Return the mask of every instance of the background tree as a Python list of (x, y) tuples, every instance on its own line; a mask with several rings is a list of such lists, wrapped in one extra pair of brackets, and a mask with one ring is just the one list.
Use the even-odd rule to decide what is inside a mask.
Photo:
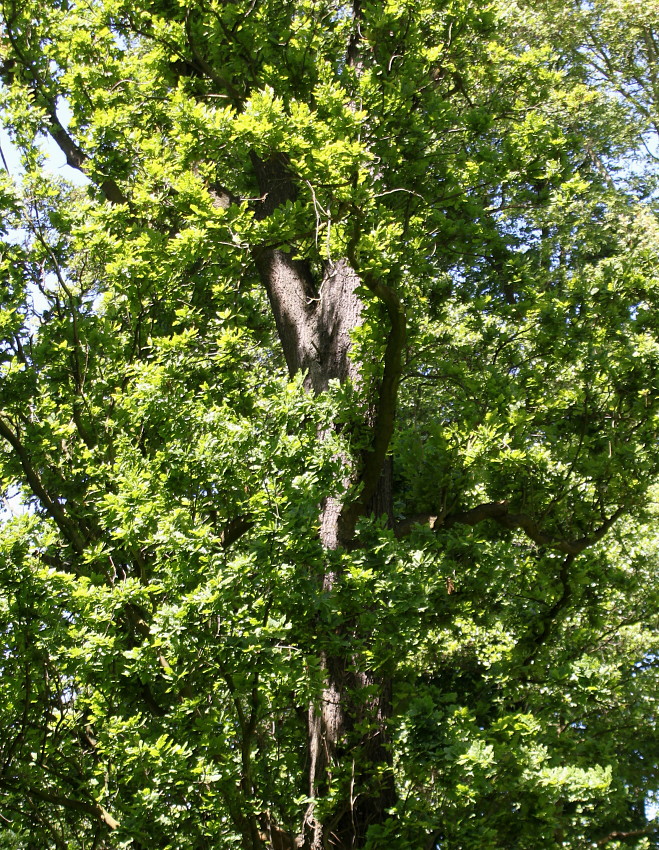
[[(2, 3), (2, 75), (6, 125), (23, 154), (24, 175), (2, 182), (2, 480), (6, 494), (20, 494), (30, 510), (3, 523), (0, 563), (2, 658), (0, 809), (6, 846), (124, 848), (451, 848), (649, 846), (657, 840), (644, 801), (657, 788), (655, 506), (659, 350), (656, 306), (657, 238), (651, 156), (639, 159), (650, 126), (637, 106), (627, 41), (608, 22), (627, 7), (546, 3), (536, 9), (471, 3), (224, 2), (127, 4), (111, 0), (86, 4)], [(89, 183), (78, 189), (47, 173), (37, 141), (47, 133)], [(616, 74), (599, 71), (591, 22)]]

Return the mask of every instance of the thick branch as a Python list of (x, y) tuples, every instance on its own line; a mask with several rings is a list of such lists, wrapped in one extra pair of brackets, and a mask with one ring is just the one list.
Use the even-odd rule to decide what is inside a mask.
[(42, 801), (90, 816), (96, 820), (104, 824), (111, 830), (115, 830), (120, 825), (100, 804), (88, 802), (78, 799), (74, 799), (49, 792), (43, 789), (29, 786), (24, 789), (25, 796), (31, 796)]
[(226, 549), (238, 540), (254, 526), (255, 520), (248, 515), (240, 515), (228, 521), (221, 530), (221, 544)]
[(78, 554), (82, 553), (85, 547), (85, 542), (59, 503), (48, 494), (38, 474), (32, 465), (28, 453), (20, 439), (1, 417), (0, 420), (0, 436), (8, 442), (14, 451), (24, 472), (27, 482), (35, 496), (39, 501), (46, 512), (54, 521), (64, 535), (71, 543)]
[(644, 828), (627, 831), (615, 831), (600, 839), (596, 843), (597, 846), (604, 846), (613, 841), (618, 841), (641, 836), (647, 836), (657, 834), (657, 827), (653, 825)]
[[(78, 146), (64, 128), (58, 118), (53, 104), (48, 103), (47, 111), (49, 122), (48, 132), (64, 154), (68, 165), (89, 177), (87, 165), (88, 157)], [(100, 188), (107, 200), (114, 204), (127, 204), (127, 198), (121, 191), (115, 181), (107, 177), (100, 182)]]
[[(258, 246), (253, 251), (254, 260), (270, 301), (287, 365), (291, 376), (301, 371), (310, 371), (310, 358), (313, 351), (313, 326), (311, 317), (316, 291), (308, 264), (303, 261), (294, 259), (289, 253), (280, 249)], [(288, 164), (288, 158), (283, 154), (276, 153), (264, 160), (252, 152), (251, 161), (261, 196), (255, 210), (256, 219), (264, 220), (279, 207), (296, 199), (296, 190)]]
[(555, 549), (569, 555), (577, 555), (600, 540), (624, 512), (624, 508), (618, 508), (609, 519), (605, 520), (601, 526), (590, 535), (574, 540), (557, 539), (543, 532), (533, 518), (525, 514), (510, 514), (508, 501), (481, 504), (467, 511), (453, 513), (443, 517), (427, 514), (417, 515), (399, 524), (397, 531), (398, 537), (407, 536), (415, 524), (428, 525), (436, 531), (442, 528), (450, 528), (456, 524), (475, 525), (486, 520), (492, 520), (506, 528), (522, 530), (537, 545)]
[[(62, 125), (57, 115), (55, 99), (48, 93), (48, 87), (35, 68), (32, 62), (24, 56), (15, 39), (10, 24), (6, 28), (6, 35), (21, 66), (31, 80), (31, 84), (38, 95), (39, 104), (44, 107), (48, 118), (47, 131), (64, 154), (68, 165), (89, 177), (88, 170), (85, 165), (88, 160), (87, 156), (77, 145)], [(127, 200), (115, 182), (109, 178), (105, 178), (100, 185), (101, 190), (109, 202), (119, 204), (127, 203)], [(0, 76), (7, 86), (11, 86), (13, 81), (13, 75), (5, 64), (0, 70)]]
[[(316, 393), (326, 390), (331, 379), (355, 379), (357, 375), (349, 360), (350, 334), (360, 321), (361, 302), (356, 292), (360, 282), (353, 268), (344, 260), (325, 263), (322, 277), (315, 279), (307, 260), (296, 259), (287, 251), (267, 246), (258, 246), (253, 249), (254, 259), (271, 304), (279, 336), (290, 374), (307, 373), (307, 388)], [(257, 219), (265, 219), (282, 205), (295, 201), (297, 195), (294, 178), (285, 155), (277, 152), (264, 160), (253, 153), (251, 158), (261, 197), (255, 209)]]
[(358, 503), (354, 506), (361, 514), (376, 492), (394, 428), (398, 393), (402, 369), (402, 356), (406, 340), (406, 319), (404, 307), (400, 298), (393, 288), (374, 279), (369, 275), (365, 275), (363, 281), (370, 291), (384, 303), (388, 314), (390, 325), (384, 357), (384, 368), (377, 401), (373, 430), (374, 436), (372, 448), (363, 454), (363, 469), (361, 475), (362, 488)]
[(350, 67), (357, 67), (359, 62), (360, 46), (362, 38), (361, 27), (363, 16), (361, 5), (361, 0), (353, 0), (352, 18), (353, 18), (352, 30), (350, 36), (346, 53), (346, 65)]
[(552, 627), (559, 615), (568, 605), (572, 597), (572, 589), (570, 585), (570, 569), (576, 556), (569, 553), (563, 561), (559, 573), (559, 580), (562, 588), (560, 594), (551, 607), (540, 619), (539, 628), (530, 640), (532, 647), (522, 662), (522, 666), (526, 667), (536, 656), (541, 647), (545, 644), (551, 633)]
[[(406, 335), (406, 316), (400, 297), (392, 287), (367, 273), (360, 278), (354, 252), (360, 225), (355, 217), (355, 235), (344, 259), (337, 262), (326, 262), (321, 280), (314, 280), (308, 262), (295, 259), (288, 252), (268, 247), (255, 248), (254, 258), (271, 303), (280, 338), (290, 373), (305, 372), (307, 387), (316, 393), (326, 390), (331, 380), (360, 382), (359, 367), (350, 361), (351, 333), (361, 322), (362, 302), (357, 290), (361, 283), (384, 304), (389, 320), (382, 375), (375, 400), (364, 421), (372, 431), (371, 445), (363, 452), (358, 481), (360, 488), (357, 500), (340, 508), (335, 504), (333, 523), (341, 524), (340, 539), (351, 540), (357, 518), (365, 513), (379, 486), (393, 431)], [(252, 153), (252, 163), (261, 196), (255, 215), (263, 220), (280, 207), (297, 199), (295, 181), (286, 156), (279, 153), (264, 159)]]

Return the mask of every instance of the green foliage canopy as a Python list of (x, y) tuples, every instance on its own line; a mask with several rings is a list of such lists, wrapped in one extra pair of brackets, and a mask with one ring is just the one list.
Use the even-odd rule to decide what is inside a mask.
[[(644, 803), (659, 786), (656, 485), (659, 396), (659, 245), (651, 132), (656, 132), (659, 13), (636, 2), (385, 2), (313, 0), (18, 2), (3, 0), (0, 45), (3, 119), (24, 160), (21, 177), (4, 174), (0, 187), (0, 473), (4, 495), (27, 509), (3, 520), (0, 547), (0, 846), (22, 848), (392, 848), (396, 849), (656, 847), (657, 832)], [(89, 184), (75, 187), (48, 171), (39, 139), (48, 134)], [(330, 694), (341, 707), (333, 740), (324, 707)], [(326, 760), (314, 748), (314, 717), (325, 731)], [(336, 369), (324, 356), (340, 346), (350, 365)]]

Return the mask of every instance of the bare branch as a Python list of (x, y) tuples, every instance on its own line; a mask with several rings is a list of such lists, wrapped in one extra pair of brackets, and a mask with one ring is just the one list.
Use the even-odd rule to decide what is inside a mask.
[(657, 834), (658, 831), (656, 826), (649, 826), (644, 828), (628, 831), (614, 831), (610, 833), (596, 842), (596, 846), (604, 846), (613, 841), (623, 840), (640, 836)]

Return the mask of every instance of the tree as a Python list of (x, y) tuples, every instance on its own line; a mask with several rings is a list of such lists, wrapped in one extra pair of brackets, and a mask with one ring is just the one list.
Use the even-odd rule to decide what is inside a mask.
[[(178, 3), (20, 3), (4, 0), (1, 73), (7, 127), (23, 153), (24, 175), (2, 182), (2, 478), (5, 494), (22, 497), (28, 510), (3, 522), (0, 563), (2, 658), (2, 840), (7, 846), (124, 848), (490, 848), (651, 846), (656, 834), (644, 802), (657, 787), (657, 603), (655, 507), (659, 355), (656, 281), (659, 259), (651, 159), (639, 160), (645, 125), (630, 130), (620, 92), (594, 71), (586, 28), (557, 33), (552, 14), (573, 4), (542, 3), (536, 16), (511, 4), (309, 0)], [(77, 188), (47, 172), (37, 140), (47, 133), (89, 184)], [(623, 61), (623, 42), (603, 28), (607, 54)], [(632, 158), (643, 178), (632, 181), (619, 165)]]

